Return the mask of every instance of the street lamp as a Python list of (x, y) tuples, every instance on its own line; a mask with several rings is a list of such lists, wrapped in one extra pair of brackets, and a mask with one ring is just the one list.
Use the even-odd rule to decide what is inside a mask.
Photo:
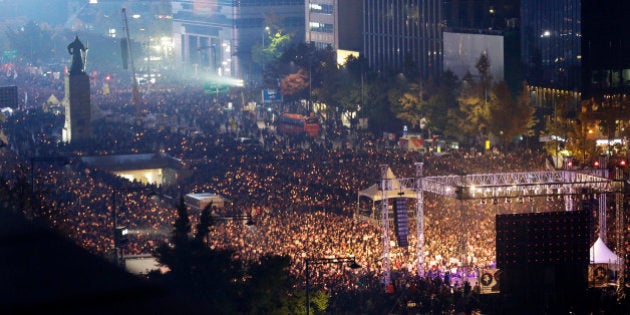
[(270, 28), (269, 26), (265, 26), (264, 31), (262, 34), (262, 51), (261, 49), (262, 57), (262, 69), (264, 73), (265, 67), (266, 55), (264, 51), (265, 49), (265, 37), (269, 35)]
[(355, 257), (340, 257), (338, 258), (305, 258), (306, 270), (306, 276), (305, 274), (306, 282), (306, 295), (307, 303), (306, 314), (309, 315), (310, 313), (310, 265), (340, 264), (347, 263), (351, 269), (358, 269), (362, 267), (356, 262)]

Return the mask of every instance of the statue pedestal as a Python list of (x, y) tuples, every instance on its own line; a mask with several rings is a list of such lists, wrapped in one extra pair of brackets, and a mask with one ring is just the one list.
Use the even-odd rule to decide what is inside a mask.
[(64, 142), (81, 142), (90, 139), (92, 135), (91, 116), (90, 89), (89, 77), (85, 74), (72, 74), (65, 77), (65, 89), (67, 102), (65, 105), (65, 122), (62, 137)]

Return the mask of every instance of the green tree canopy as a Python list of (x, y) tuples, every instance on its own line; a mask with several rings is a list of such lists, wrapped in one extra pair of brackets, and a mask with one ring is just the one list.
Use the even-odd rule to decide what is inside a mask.
[(523, 85), (523, 90), (515, 102), (506, 83), (502, 81), (493, 85), (490, 98), (489, 107), (489, 131), (497, 137), (504, 144), (511, 142), (519, 135), (528, 134), (532, 127), (534, 122), (533, 116), (534, 112), (527, 89)]

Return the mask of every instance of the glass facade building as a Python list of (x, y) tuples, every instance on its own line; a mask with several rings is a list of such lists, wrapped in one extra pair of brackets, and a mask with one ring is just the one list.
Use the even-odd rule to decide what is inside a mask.
[(305, 33), (305, 39), (307, 43), (313, 43), (317, 49), (323, 49), (329, 46), (336, 50), (341, 49), (345, 50), (358, 51), (362, 49), (362, 0), (305, 0), (305, 14), (306, 18)]
[(630, 32), (628, 32), (628, 18), (630, 14), (630, 3), (626, 1), (608, 1), (582, 0), (582, 7), (582, 71), (582, 81), (583, 99), (600, 98), (604, 95), (610, 94), (626, 95), (630, 89)]
[(520, 0), (442, 0), (442, 10), (446, 27), (450, 29), (459, 30), (470, 30), (474, 29), (493, 30), (502, 30), (511, 27), (510, 24), (514, 22), (514, 19), (520, 17)]
[(421, 77), (426, 77), (430, 75), (439, 75), (442, 71), (442, 18), (440, 0), (364, 0), (363, 26), (364, 30), (364, 47), (363, 51), (371, 69), (381, 72), (401, 72), (409, 63), (413, 63), (418, 69)]
[(581, 0), (521, 0), (521, 58), (523, 65), (525, 78), (530, 85), (563, 90), (577, 91), (580, 87), (580, 67), (582, 55), (581, 50)]
[(286, 34), (290, 34), (294, 40), (299, 42), (304, 40), (304, 0), (182, 0), (172, 1), (175, 56), (176, 62), (184, 68), (192, 69), (197, 73), (201, 71), (221, 76), (239, 77), (249, 81), (253, 73), (261, 69), (255, 69), (252, 59), (252, 49), (256, 44), (264, 46), (265, 39), (268, 35), (266, 28), (268, 23), (273, 23)]

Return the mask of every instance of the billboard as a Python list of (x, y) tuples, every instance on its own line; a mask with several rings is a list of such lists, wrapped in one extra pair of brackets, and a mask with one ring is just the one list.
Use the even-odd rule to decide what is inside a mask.
[(476, 65), (481, 55), (486, 54), (490, 64), (490, 73), (495, 82), (504, 81), (504, 66), (505, 62), (504, 49), (504, 37), (501, 35), (477, 34), (448, 32), (444, 32), (443, 37), (444, 49), (443, 56), (444, 70), (450, 70), (461, 79), (468, 73), (472, 74), (474, 79), (478, 74)]
[(276, 89), (264, 89), (261, 91), (262, 97), (262, 103), (266, 104), (271, 103), (277, 102), (281, 100), (280, 92)]
[(500, 270), (493, 268), (491, 269), (482, 269), (480, 273), (479, 280), (480, 294), (495, 294), (500, 293)]

